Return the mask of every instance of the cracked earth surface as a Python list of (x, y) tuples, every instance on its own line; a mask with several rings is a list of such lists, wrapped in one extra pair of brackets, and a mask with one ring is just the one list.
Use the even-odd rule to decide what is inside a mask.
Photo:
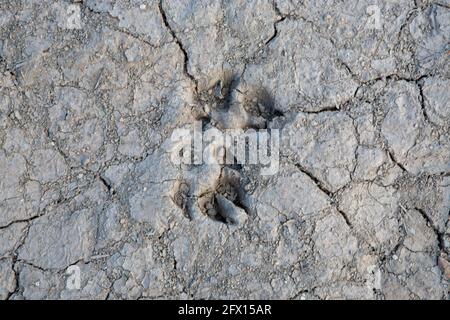
[[(72, 1), (2, 0), (0, 6), (0, 299), (198, 299), (202, 298), (301, 299), (449, 299), (450, 261), (450, 104), (450, 2), (446, 0), (311, 1), (283, 0), (200, 0), (168, 1), (94, 0)], [(202, 119), (206, 127), (221, 129), (231, 128), (280, 129), (280, 167), (276, 175), (262, 176), (257, 166), (173, 165), (166, 147), (174, 130)], [(82, 28), (67, 29), (66, 7), (73, 4), (80, 8)], [(381, 12), (381, 28), (368, 28), (368, 8), (375, 3)], [(79, 289), (68, 288), (68, 267), (78, 266), (82, 280)], [(263, 110), (251, 99), (252, 95), (264, 102)]]

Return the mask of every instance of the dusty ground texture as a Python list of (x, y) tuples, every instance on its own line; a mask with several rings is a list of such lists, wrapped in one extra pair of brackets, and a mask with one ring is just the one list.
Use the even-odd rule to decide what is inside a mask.
[[(450, 241), (450, 77), (450, 1), (400, 0), (355, 1), (261, 0), (181, 0), (93, 0), (75, 1), (1, 0), (0, 7), (0, 299), (145, 299), (161, 298), (396, 299), (449, 299)], [(273, 176), (261, 176), (259, 166), (174, 166), (166, 145), (174, 129), (191, 123), (202, 118), (205, 128), (277, 128), (281, 130), (280, 170)], [(68, 286), (70, 265), (80, 268), (80, 287)], [(74, 2), (80, 9), (81, 27), (77, 26), (67, 7)], [(267, 101), (270, 111), (255, 110), (254, 98)], [(380, 21), (372, 21), (379, 8)]]

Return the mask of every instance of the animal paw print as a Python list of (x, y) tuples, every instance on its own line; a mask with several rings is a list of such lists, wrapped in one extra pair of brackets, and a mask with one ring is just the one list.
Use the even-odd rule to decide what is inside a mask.
[[(190, 108), (195, 119), (204, 121), (203, 130), (214, 128), (219, 130), (236, 129), (266, 129), (268, 125), (275, 117), (282, 116), (282, 113), (275, 108), (275, 104), (269, 92), (263, 88), (240, 84), (240, 78), (231, 72), (221, 72), (219, 76), (201, 89), (196, 98), (196, 105)], [(205, 175), (209, 180), (204, 184), (199, 184), (191, 178), (190, 182), (193, 190), (189, 190), (186, 182), (179, 182), (175, 188), (173, 199), (176, 205), (182, 209), (185, 216), (191, 218), (198, 212), (214, 220), (228, 224), (237, 225), (245, 223), (248, 217), (249, 207), (244, 204), (248, 203), (246, 194), (241, 185), (241, 177), (239, 171), (234, 170), (233, 167), (225, 165), (226, 161), (218, 162), (219, 170), (212, 170), (212, 176)], [(228, 150), (224, 150), (223, 157), (228, 158)]]
[(276, 110), (274, 102), (269, 92), (265, 89), (240, 84), (239, 78), (230, 72), (223, 72), (217, 79), (209, 84), (197, 97), (197, 105), (192, 108), (192, 113), (197, 120), (205, 120), (218, 129), (246, 129), (250, 128), (259, 129), (263, 129), (267, 128), (268, 122), (272, 120), (276, 117), (282, 115), (282, 112)]
[[(240, 91), (241, 97), (241, 104), (247, 113), (255, 117), (261, 117), (267, 121), (271, 121), (276, 117), (284, 115), (281, 112), (275, 109), (274, 102), (271, 96), (267, 90), (263, 88), (259, 88), (257, 89), (248, 89), (246, 92)], [(264, 127), (265, 129), (267, 126), (267, 122)]]

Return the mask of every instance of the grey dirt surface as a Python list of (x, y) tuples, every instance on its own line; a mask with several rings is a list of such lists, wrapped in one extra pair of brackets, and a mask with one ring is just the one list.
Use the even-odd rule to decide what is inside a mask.
[[(0, 299), (449, 299), (450, 261), (450, 0), (84, 0), (72, 1), (0, 0)], [(186, 127), (201, 119), (204, 129), (280, 129), (279, 168), (274, 175), (261, 175), (259, 165), (175, 165), (171, 159), (169, 143), (174, 129)]]

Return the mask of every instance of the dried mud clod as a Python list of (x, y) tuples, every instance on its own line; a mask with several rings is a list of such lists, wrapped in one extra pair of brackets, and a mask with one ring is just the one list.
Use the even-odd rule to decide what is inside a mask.
[(231, 201), (235, 201), (236, 200), (238, 195), (237, 192), (236, 188), (230, 183), (228, 182), (223, 182), (219, 184), (217, 188), (217, 193), (223, 196), (227, 199)]
[(214, 220), (224, 222), (220, 215), (218, 213), (218, 209), (217, 204), (215, 200), (215, 194), (214, 192), (210, 192), (208, 193), (203, 195), (199, 198), (198, 203), (201, 212), (210, 218)]
[(240, 185), (240, 180), (239, 173), (234, 170), (227, 167), (224, 167), (220, 178), (214, 190), (205, 194), (199, 198), (199, 207), (202, 213), (214, 220), (228, 224), (237, 225), (243, 224), (247, 220), (248, 216), (246, 208), (242, 204), (243, 191)]
[(174, 186), (174, 192), (172, 198), (173, 202), (182, 210), (184, 215), (189, 218), (191, 218), (188, 211), (189, 189), (190, 189), (188, 184), (184, 181), (177, 181)]
[(198, 100), (203, 104), (207, 104), (210, 109), (228, 110), (231, 99), (232, 91), (237, 80), (237, 76), (230, 71), (221, 71), (219, 75), (215, 79), (209, 83), (205, 89), (198, 96)]
[(236, 82), (237, 82), (237, 78), (231, 71), (222, 71), (212, 81), (208, 82), (200, 92), (195, 96), (195, 105), (190, 105), (191, 113), (196, 120), (203, 120), (207, 122), (211, 119), (211, 113), (218, 112), (226, 112), (230, 106), (232, 98), (232, 92)]
[(220, 194), (229, 200), (234, 202), (238, 201), (241, 188), (240, 184), (241, 182), (241, 177), (239, 172), (229, 167), (223, 167), (216, 189), (216, 193)]

